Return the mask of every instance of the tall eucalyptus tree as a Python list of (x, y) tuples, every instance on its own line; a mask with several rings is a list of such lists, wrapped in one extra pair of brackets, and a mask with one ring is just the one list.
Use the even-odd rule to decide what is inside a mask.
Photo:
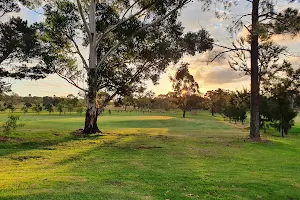
[[(113, 0), (109, 1), (97, 0), (78, 0), (74, 2), (66, 0), (58, 0), (44, 6), (45, 22), (40, 24), (40, 33), (44, 41), (57, 55), (57, 59), (53, 60), (53, 69), (60, 76), (76, 87), (85, 92), (87, 103), (84, 133), (88, 134), (100, 131), (97, 125), (97, 118), (101, 111), (111, 99), (118, 95), (123, 96), (133, 92), (147, 80), (151, 79), (156, 84), (159, 76), (170, 63), (177, 63), (184, 54), (192, 54), (199, 53), (212, 48), (212, 40), (207, 32), (203, 30), (193, 33), (184, 34), (182, 24), (177, 20), (181, 9), (192, 0), (147, 0), (125, 1)], [(82, 87), (75, 81), (80, 74), (86, 74), (87, 89)], [(101, 102), (97, 104), (96, 95), (101, 91), (108, 93), (105, 98), (101, 98)], [(83, 46), (88, 51), (84, 55)], [(75, 53), (80, 60), (74, 58)], [(78, 67), (81, 63), (83, 68)]]

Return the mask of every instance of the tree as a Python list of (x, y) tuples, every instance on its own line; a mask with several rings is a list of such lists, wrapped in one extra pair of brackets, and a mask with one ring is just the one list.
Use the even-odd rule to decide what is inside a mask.
[(172, 82), (173, 92), (174, 90), (173, 95), (175, 99), (175, 102), (179, 108), (183, 111), (183, 117), (184, 119), (186, 115), (186, 111), (187, 111), (191, 109), (191, 105), (190, 101), (192, 96), (198, 94), (199, 92), (199, 86), (192, 75), (190, 73), (188, 68), (189, 64), (187, 63), (181, 63), (181, 65), (177, 71), (174, 77), (169, 77)]
[(6, 108), (10, 110), (11, 113), (12, 111), (12, 114), (15, 110), (15, 108), (13, 104), (8, 104), (7, 103)]
[(64, 110), (64, 105), (61, 101), (57, 106), (57, 111), (59, 112), (60, 116)]
[(53, 105), (51, 104), (46, 104), (45, 107), (45, 111), (46, 109), (49, 113), (50, 115), (53, 111)]
[(294, 108), (294, 104), (295, 100), (299, 97), (300, 92), (299, 88), (300, 84), (300, 69), (295, 70), (290, 63), (284, 62), (286, 71), (279, 76), (270, 78), (269, 79), (265, 79), (262, 85), (263, 92), (266, 96), (264, 100), (266, 106), (263, 110), (262, 117), (266, 121), (271, 122), (271, 125), (275, 127), (280, 132), (282, 137), (286, 134), (288, 134), (289, 129), (294, 125), (294, 118), (298, 115)]
[(173, 109), (176, 109), (177, 107), (175, 103), (174, 99), (172, 95), (172, 93), (168, 94), (164, 94), (166, 95), (162, 94), (158, 95), (154, 100), (153, 107), (156, 109), (158, 109), (162, 111), (169, 111)]
[(1, 0), (0, 5), (0, 17), (2, 17), (8, 13), (12, 12), (16, 12), (20, 11), (20, 8), (17, 1), (11, 0)]
[(4, 100), (4, 101), (6, 105), (7, 106), (11, 105), (12, 106), (18, 105), (20, 102), (20, 96), (18, 94), (13, 92), (13, 93), (10, 94), (12, 95), (7, 95), (5, 99)]
[(28, 112), (28, 108), (25, 104), (21, 109), (21, 110), (24, 114), (24, 115)]
[(73, 113), (74, 108), (72, 103), (68, 102), (67, 105), (67, 109), (69, 112), (71, 116), (72, 111)]
[[(295, 74), (290, 63), (288, 61), (279, 59), (286, 53), (286, 48), (278, 45), (268, 39), (265, 41), (261, 41), (259, 47), (258, 72), (258, 83), (261, 94), (262, 92), (260, 107), (260, 127), (264, 128), (265, 133), (268, 125), (266, 122), (269, 121), (273, 122), (276, 118), (275, 113), (279, 116), (283, 116), (283, 113), (279, 111), (276, 103), (273, 98), (275, 94), (269, 91), (273, 86), (278, 87), (282, 81), (284, 81), (283, 77), (287, 72)], [(243, 71), (247, 75), (251, 74), (251, 71), (247, 65), (248, 56), (242, 51), (236, 51), (231, 58), (230, 65), (234, 70), (239, 71)], [(289, 104), (288, 101), (280, 99), (283, 108), (286, 104), (286, 113), (291, 113), (291, 118), (293, 115), (293, 111), (288, 108)], [(237, 44), (243, 48), (248, 44), (242, 38)], [(267, 93), (268, 95), (273, 97), (271, 98), (263, 97), (264, 93)]]
[(25, 107), (30, 108), (32, 107), (32, 104), (27, 102), (24, 104)]
[(208, 99), (208, 108), (211, 112), (212, 116), (214, 116), (216, 112), (217, 113), (221, 114), (224, 107), (226, 103), (227, 96), (229, 95), (229, 91), (218, 88), (220, 89), (215, 90), (207, 91), (205, 95), (205, 98)]
[(222, 113), (226, 119), (228, 117), (231, 122), (232, 120), (236, 123), (238, 121), (239, 121), (243, 124), (245, 121), (247, 117), (247, 112), (249, 108), (250, 97), (250, 93), (245, 89), (243, 89), (245, 90), (228, 93), (226, 100), (226, 102), (223, 106), (222, 109)]
[[(86, 96), (87, 104), (84, 133), (88, 134), (100, 131), (97, 125), (97, 121), (98, 115), (107, 104), (111, 100), (116, 96), (125, 96), (133, 92), (146, 80), (151, 79), (155, 84), (160, 75), (170, 63), (178, 61), (184, 53), (192, 54), (199, 53), (212, 48), (211, 44), (212, 40), (209, 36), (206, 31), (202, 30), (196, 33), (191, 33), (183, 34), (183, 29), (180, 23), (177, 19), (180, 9), (192, 0), (179, 0), (169, 1), (157, 0), (121, 1), (99, 2), (95, 0), (89, 2), (85, 2), (78, 0), (74, 3), (67, 0), (61, 1), (56, 1), (54, 5), (46, 5), (44, 11), (46, 18), (40, 29), (48, 46), (55, 50), (59, 49), (59, 55), (56, 61), (60, 65), (55, 65), (55, 70), (59, 76), (65, 79), (74, 86), (85, 92)], [(89, 46), (89, 57), (88, 62), (80, 51), (77, 38), (84, 35), (84, 46)], [(107, 91), (109, 95), (100, 107), (96, 107), (96, 97), (98, 91)], [(86, 89), (80, 87), (75, 81), (82, 72), (86, 73), (88, 88)], [(78, 65), (74, 57), (74, 53), (78, 55), (85, 69), (78, 69)]]
[(76, 110), (77, 113), (81, 115), (82, 115), (83, 111), (83, 107), (78, 107)]
[[(33, 25), (28, 25), (27, 21), (22, 19), (19, 17), (11, 17), (7, 22), (3, 21), (0, 22), (0, 94), (1, 93), (10, 91), (10, 84), (3, 81), (1, 81), (3, 78), (8, 77), (18, 79), (22, 79), (27, 78), (37, 80), (35, 79), (45, 78), (47, 73), (51, 73), (49, 68), (45, 67), (49, 57), (47, 54), (47, 48), (43, 48), (40, 43), (37, 34), (36, 27)], [(2, 0), (0, 3), (0, 18), (6, 14), (10, 12), (16, 12), (21, 11), (17, 0)], [(30, 60), (30, 62), (34, 64), (36, 60), (41, 60), (33, 67), (32, 64), (28, 64)], [(28, 1), (22, 0), (21, 3), (28, 5), (29, 3)]]
[[(222, 55), (222, 54), (230, 52), (239, 52), (243, 51), (249, 53), (250, 53), (250, 65), (249, 74), (251, 77), (251, 107), (250, 112), (251, 116), (250, 121), (250, 138), (254, 140), (260, 140), (260, 134), (259, 95), (260, 90), (259, 79), (259, 60), (260, 56), (259, 51), (259, 42), (268, 39), (270, 39), (273, 34), (289, 33), (293, 33), (299, 31), (299, 25), (293, 26), (300, 21), (300, 17), (297, 10), (288, 8), (276, 14), (275, 7), (275, 2), (267, 0), (253, 0), (249, 1), (252, 6), (251, 12), (245, 14), (233, 21), (233, 26), (229, 28), (232, 33), (243, 28), (247, 30), (249, 34), (248, 38), (249, 40), (250, 48), (243, 48), (237, 47), (233, 42), (233, 47), (227, 47), (222, 45), (214, 44), (217, 46), (225, 50), (215, 56), (212, 60), (214, 60)], [(247, 25), (243, 20), (246, 16), (251, 18), (251, 23)], [(230, 3), (230, 5), (235, 5), (234, 3)], [(224, 1), (226, 3), (228, 2)]]
[(32, 109), (36, 114), (40, 114), (40, 113), (42, 110), (42, 105), (41, 107), (39, 103), (35, 103), (35, 104)]
[(0, 110), (1, 112), (5, 111), (6, 107), (1, 104), (0, 105)]
[(122, 105), (123, 105), (125, 111), (127, 111), (127, 107), (135, 105), (134, 104), (134, 100), (132, 95), (128, 95), (124, 97), (121, 101), (122, 101)]

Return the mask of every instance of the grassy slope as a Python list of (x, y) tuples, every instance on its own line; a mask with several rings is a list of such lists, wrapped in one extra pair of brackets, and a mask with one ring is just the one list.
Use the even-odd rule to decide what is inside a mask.
[[(217, 118), (213, 118), (205, 111), (196, 116), (185, 119), (180, 118), (180, 114), (171, 114), (149, 113), (145, 114), (125, 113), (114, 113), (110, 116), (101, 116), (99, 120), (102, 130), (109, 133), (102, 136), (91, 136), (87, 138), (75, 138), (67, 133), (83, 126), (83, 117), (76, 116), (40, 115), (30, 115), (22, 116), (23, 123), (27, 125), (13, 134), (10, 143), (0, 143), (0, 199), (131, 199), (278, 199), (300, 199), (300, 136), (290, 136), (286, 138), (281, 138), (265, 135), (271, 142), (261, 143), (251, 143), (242, 141), (248, 135), (246, 130), (224, 123)], [(3, 113), (0, 117), (0, 122), (5, 120), (6, 116)]]

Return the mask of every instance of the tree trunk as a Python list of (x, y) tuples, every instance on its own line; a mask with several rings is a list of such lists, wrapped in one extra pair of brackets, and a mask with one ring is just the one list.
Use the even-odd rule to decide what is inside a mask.
[(211, 112), (212, 116), (215, 116), (215, 105), (216, 104), (212, 103)]
[(89, 13), (89, 17), (90, 21), (89, 26), (90, 31), (89, 40), (89, 44), (90, 48), (89, 53), (89, 66), (87, 74), (88, 88), (88, 94), (86, 95), (87, 101), (87, 105), (85, 121), (85, 126), (83, 132), (86, 134), (91, 134), (99, 132), (101, 132), (97, 126), (98, 110), (96, 106), (97, 84), (97, 78), (98, 78), (96, 70), (97, 59), (96, 56), (96, 23), (95, 19), (96, 9), (96, 1), (92, 0), (90, 4)]
[(283, 122), (283, 118), (281, 118), (281, 137), (284, 137), (284, 131)]
[(187, 117), (186, 116), (186, 110), (183, 110), (183, 118)]
[(252, 3), (252, 23), (251, 44), (251, 107), (250, 128), (250, 138), (255, 140), (259, 140), (260, 138), (260, 131), (259, 112), (259, 77), (258, 60), (259, 52), (258, 41), (259, 37), (258, 32), (258, 28), (259, 12), (258, 14), (259, 8), (259, 0), (253, 0)]
[(96, 133), (101, 132), (97, 126), (98, 110), (96, 106), (96, 90), (93, 90), (92, 87), (89, 87), (90, 90), (86, 98), (87, 98), (87, 107), (85, 121), (85, 126), (83, 132), (86, 134), (92, 134)]

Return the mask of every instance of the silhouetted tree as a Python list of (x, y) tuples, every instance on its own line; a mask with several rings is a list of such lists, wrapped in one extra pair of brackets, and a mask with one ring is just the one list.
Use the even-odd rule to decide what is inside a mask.
[(174, 77), (169, 77), (172, 82), (173, 92), (174, 90), (173, 95), (175, 99), (175, 102), (179, 108), (183, 111), (183, 118), (187, 117), (186, 116), (186, 111), (190, 110), (192, 107), (190, 101), (192, 96), (199, 93), (199, 86), (192, 75), (190, 73), (188, 68), (189, 64), (187, 63), (181, 63), (181, 65), (177, 71)]

